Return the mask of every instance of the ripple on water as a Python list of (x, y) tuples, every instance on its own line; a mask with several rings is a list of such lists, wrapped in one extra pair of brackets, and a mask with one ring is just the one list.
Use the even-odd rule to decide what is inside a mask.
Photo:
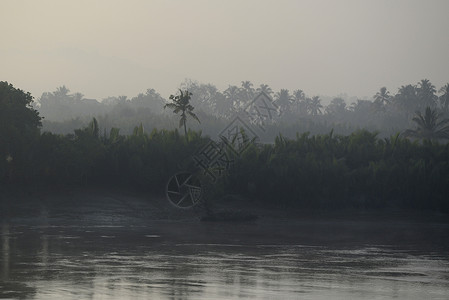
[[(18, 229), (10, 226), (0, 238), (0, 298), (39, 299), (228, 299), (250, 298), (259, 299), (296, 299), (302, 297), (310, 299), (360, 299), (364, 298), (447, 299), (449, 294), (449, 260), (446, 253), (436, 251), (419, 253), (415, 251), (396, 249), (383, 245), (363, 245), (356, 247), (293, 245), (244, 245), (236, 243), (168, 243), (166, 239), (148, 229), (125, 229), (121, 226), (79, 227), (40, 228), (20, 227), (20, 235)], [(63, 242), (74, 240), (69, 246)], [(97, 234), (86, 234), (93, 231)], [(17, 237), (13, 241), (10, 236)]]

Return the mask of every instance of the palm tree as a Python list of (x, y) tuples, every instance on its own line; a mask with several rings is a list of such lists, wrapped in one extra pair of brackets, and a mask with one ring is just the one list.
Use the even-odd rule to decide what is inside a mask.
[(273, 94), (273, 90), (266, 84), (260, 84), (260, 85), (256, 90), (257, 93), (263, 92), (270, 96)]
[(179, 127), (184, 127), (185, 136), (187, 143), (188, 141), (187, 129), (186, 127), (187, 115), (189, 115), (200, 123), (198, 118), (194, 112), (193, 114), (194, 107), (190, 104), (190, 100), (192, 95), (193, 94), (186, 90), (184, 92), (179, 88), (180, 95), (170, 95), (169, 99), (173, 102), (172, 103), (168, 103), (164, 105), (164, 109), (167, 107), (173, 110), (173, 113), (180, 115)]
[(431, 84), (431, 83), (428, 79), (424, 79), (419, 82), (418, 81), (417, 94), (420, 99), (421, 103), (420, 107), (421, 106), (429, 106), (433, 107), (436, 103), (435, 103), (437, 98), (435, 86)]
[(393, 100), (393, 104), (395, 104), (398, 108), (404, 112), (408, 120), (408, 117), (411, 112), (412, 113), (418, 109), (419, 105), (419, 99), (417, 95), (417, 93), (416, 86), (410, 84), (403, 86), (399, 87), (398, 93), (394, 96)]
[(293, 92), (293, 97), (292, 99), (295, 104), (296, 102), (296, 107), (297, 113), (299, 113), (301, 112), (300, 108), (301, 104), (305, 99), (305, 94), (302, 90), (298, 89)]
[(228, 101), (231, 103), (231, 107), (235, 110), (238, 110), (241, 105), (240, 103), (241, 103), (239, 96), (239, 89), (237, 86), (233, 86), (229, 85), (229, 86), (223, 93)]
[(323, 107), (321, 104), (321, 100), (319, 96), (314, 96), (314, 97), (306, 99), (307, 103), (307, 108), (311, 115), (315, 116), (319, 114), (321, 114), (321, 110)]
[(326, 112), (327, 113), (331, 115), (339, 115), (343, 114), (346, 109), (346, 103), (344, 99), (340, 97), (336, 97), (338, 98), (334, 98), (326, 108), (325, 110)]
[(63, 86), (57, 88), (57, 89), (54, 93), (53, 91), (54, 96), (62, 98), (66, 97), (70, 91), (64, 84)]
[(84, 97), (85, 96), (81, 93), (78, 92), (73, 95), (73, 99), (77, 102), (81, 101)]
[(247, 103), (253, 99), (254, 95), (254, 91), (253, 84), (249, 81), (242, 81), (241, 84), (241, 91), (243, 95), (244, 101)]
[(376, 94), (373, 98), (374, 98), (374, 102), (382, 109), (384, 109), (386, 105), (390, 104), (391, 96), (389, 92), (386, 87), (382, 87)]
[(277, 104), (278, 104), (283, 112), (289, 111), (292, 100), (292, 98), (290, 94), (288, 89), (282, 89), (278, 92), (277, 92), (275, 96)]
[(412, 120), (417, 124), (417, 128), (413, 130), (414, 129), (408, 129), (402, 134), (407, 137), (413, 137), (423, 139), (435, 140), (442, 139), (449, 139), (449, 119), (445, 119), (439, 120), (441, 115), (437, 113), (437, 111), (432, 109), (428, 106), (426, 108), (424, 116), (422, 115), (420, 111), (417, 111), (415, 116)]
[(440, 89), (439, 92), (443, 94), (439, 97), (439, 99), (441, 104), (444, 111), (445, 112), (447, 113), (449, 109), (449, 83), (448, 83)]

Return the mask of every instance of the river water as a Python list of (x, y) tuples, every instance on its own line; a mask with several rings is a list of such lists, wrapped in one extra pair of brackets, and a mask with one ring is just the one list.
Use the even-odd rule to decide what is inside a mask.
[(148, 220), (141, 218), (127, 218), (125, 214), (106, 212), (86, 215), (64, 212), (53, 213), (45, 207), (38, 215), (3, 218), (0, 230), (0, 299), (7, 299), (405, 299), (449, 299), (449, 224), (432, 218), (384, 218), (377, 216), (361, 216), (348, 221), (348, 217), (310, 216), (290, 218), (263, 217), (251, 223), (203, 223), (193, 218)]

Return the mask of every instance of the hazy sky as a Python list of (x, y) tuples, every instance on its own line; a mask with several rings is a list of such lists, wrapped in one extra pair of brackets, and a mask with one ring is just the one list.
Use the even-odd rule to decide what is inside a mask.
[(449, 0), (290, 0), (255, 1), (243, 0), (166, 0), (80, 1), (42, 0), (36, 1), (0, 0), (0, 80), (5, 80), (39, 98), (44, 91), (55, 91), (57, 86), (65, 85), (73, 92), (81, 92), (88, 98), (102, 98), (121, 95), (134, 96), (148, 88), (155, 88), (164, 98), (175, 91), (186, 77), (205, 83), (212, 83), (222, 90), (230, 84), (240, 85), (241, 80), (250, 80), (257, 86), (262, 83), (269, 84), (275, 91), (283, 88), (304, 90), (307, 95), (324, 95), (335, 96), (341, 93), (362, 97), (374, 95), (380, 87), (385, 86), (395, 94), (399, 86), (428, 78), (438, 89), (449, 81)]

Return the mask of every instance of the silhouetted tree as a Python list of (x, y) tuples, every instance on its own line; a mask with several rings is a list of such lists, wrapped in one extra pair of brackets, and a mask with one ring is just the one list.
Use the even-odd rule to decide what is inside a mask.
[(233, 110), (238, 110), (241, 105), (241, 101), (239, 98), (239, 89), (237, 86), (233, 86), (229, 85), (228, 87), (223, 93), (225, 97), (230, 103), (231, 106)]
[(167, 107), (173, 110), (173, 113), (180, 115), (179, 127), (184, 127), (185, 137), (186, 141), (188, 141), (187, 129), (186, 125), (187, 119), (187, 115), (191, 116), (191, 117), (200, 122), (198, 118), (194, 112), (193, 114), (194, 107), (190, 104), (190, 100), (192, 95), (193, 94), (186, 90), (184, 92), (179, 88), (180, 95), (170, 95), (169, 99), (173, 102), (172, 103), (168, 103), (163, 107), (165, 108)]
[(444, 112), (447, 113), (449, 112), (449, 83), (446, 84), (446, 85), (441, 88), (439, 92), (442, 94), (439, 98), (440, 102), (441, 105)]
[(272, 96), (273, 92), (273, 90), (266, 84), (260, 84), (260, 85), (256, 90), (257, 93), (263, 92), (270, 96)]
[(345, 112), (346, 108), (346, 104), (344, 99), (339, 97), (332, 99), (331, 103), (325, 108), (326, 113), (333, 115), (342, 114)]
[(141, 93), (134, 97), (130, 100), (131, 106), (139, 110), (143, 108), (149, 109), (152, 113), (160, 113), (163, 111), (163, 107), (165, 103), (165, 100), (153, 89), (147, 89), (146, 93), (145, 94)]
[(449, 139), (449, 119), (441, 119), (436, 109), (432, 109), (428, 105), (423, 116), (420, 111), (417, 111), (415, 116), (412, 120), (417, 124), (417, 129), (408, 129), (402, 134), (407, 137), (412, 137), (422, 139), (434, 140), (445, 139)]
[(301, 109), (303, 105), (301, 104), (304, 102), (305, 98), (305, 94), (303, 91), (303, 90), (298, 89), (294, 91), (293, 90), (292, 100), (296, 107), (296, 112), (298, 113), (302, 113), (302, 109)]
[(204, 111), (210, 114), (217, 114), (217, 102), (221, 95), (216, 86), (212, 84), (200, 84), (196, 90), (191, 91), (194, 96), (198, 99), (199, 107)]
[(73, 97), (74, 101), (78, 102), (81, 101), (84, 97), (85, 96), (81, 93), (77, 92), (78, 93), (73, 94)]
[(68, 96), (68, 93), (71, 91), (64, 85), (62, 86), (57, 88), (57, 89), (54, 93), (53, 92), (54, 96), (63, 98), (64, 97)]
[(292, 98), (290, 94), (288, 89), (281, 89), (280, 91), (275, 94), (275, 100), (281, 109), (281, 112), (284, 113), (290, 111), (290, 107), (292, 100)]
[(385, 110), (385, 105), (386, 107), (389, 103), (390, 105), (391, 96), (389, 92), (386, 87), (382, 87), (376, 94), (373, 98), (374, 98), (374, 102), (375, 104), (379, 109), (380, 110)]
[(414, 86), (410, 84), (409, 85), (401, 86), (398, 91), (398, 92), (394, 97), (393, 99), (394, 103), (398, 108), (404, 112), (408, 119), (409, 114), (414, 112), (415, 111), (419, 108), (419, 99), (417, 95), (417, 91), (415, 86)]
[(318, 115), (322, 113), (321, 110), (323, 107), (321, 103), (321, 100), (319, 96), (314, 96), (314, 97), (306, 99), (307, 100), (307, 109), (312, 116), (314, 116)]
[(254, 98), (254, 94), (255, 90), (253, 87), (253, 84), (249, 81), (242, 81), (241, 83), (241, 87), (240, 92), (242, 96), (244, 103), (243, 105), (245, 105)]
[[(85, 99), (83, 94), (78, 92), (73, 94), (68, 94), (70, 90), (65, 86), (57, 87), (56, 91), (43, 93), (39, 100), (40, 105), (39, 110), (40, 114), (46, 119), (43, 121), (69, 121), (69, 120), (84, 116), (90, 118), (95, 115), (99, 115), (100, 113), (104, 112), (105, 106), (102, 105), (97, 101), (93, 99)], [(107, 104), (105, 102), (101, 104)]]
[(21, 173), (25, 172), (25, 168), (32, 162), (32, 146), (39, 135), (39, 128), (41, 125), (41, 119), (38, 112), (31, 106), (33, 99), (30, 93), (14, 88), (15, 87), (7, 82), (0, 81), (0, 182), (5, 176), (14, 177), (14, 173)]
[(418, 83), (417, 90), (417, 97), (418, 95), (420, 101), (418, 110), (419, 109), (420, 109), (427, 106), (434, 107), (437, 99), (435, 86), (431, 84), (431, 82), (427, 79), (423, 79)]

